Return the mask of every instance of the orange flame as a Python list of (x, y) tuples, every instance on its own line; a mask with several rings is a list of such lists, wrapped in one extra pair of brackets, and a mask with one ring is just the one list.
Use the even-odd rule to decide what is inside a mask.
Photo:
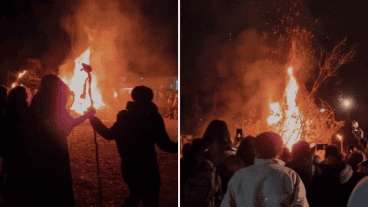
[(14, 88), (16, 85), (16, 83), (13, 83), (11, 87)]
[(18, 79), (22, 77), (27, 71), (22, 71), (24, 72), (20, 73), (19, 72)]
[[(293, 67), (289, 67), (287, 72), (290, 78), (287, 86), (285, 91), (287, 107), (285, 119), (286, 119), (283, 126), (278, 126), (277, 129), (279, 131), (283, 131), (282, 135), (284, 142), (285, 146), (290, 149), (294, 143), (300, 140), (301, 126), (299, 109), (296, 105), (296, 99), (298, 88), (297, 82), (293, 75)], [(269, 106), (271, 110), (271, 114), (267, 120), (269, 126), (276, 124), (283, 118), (281, 114), (282, 114), (279, 103), (270, 103)]]
[[(89, 47), (82, 55), (75, 59), (75, 64), (74, 75), (69, 79), (66, 77), (61, 78), (70, 88), (74, 92), (75, 96), (75, 100), (71, 108), (74, 111), (79, 114), (83, 114), (91, 105), (90, 98), (88, 92), (89, 83), (87, 81), (85, 99), (83, 99), (79, 96), (83, 93), (85, 81), (89, 75), (85, 71), (80, 69), (83, 68), (82, 63), (90, 64), (89, 58), (90, 58), (91, 49)], [(99, 89), (97, 86), (98, 77), (92, 70), (91, 74), (92, 78), (91, 89), (92, 97), (94, 104), (94, 109), (102, 109), (105, 105), (102, 100), (102, 97)]]

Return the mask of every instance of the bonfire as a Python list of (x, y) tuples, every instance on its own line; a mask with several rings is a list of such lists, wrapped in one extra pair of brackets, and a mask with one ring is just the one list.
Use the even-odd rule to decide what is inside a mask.
[[(315, 81), (312, 89), (309, 93), (302, 84), (297, 79), (294, 74), (299, 68), (294, 67), (305, 63), (302, 58), (302, 56), (298, 56), (297, 43), (299, 39), (295, 38), (300, 31), (297, 28), (292, 35), (292, 45), (289, 62), (284, 66), (288, 76), (288, 80), (282, 100), (274, 102), (269, 101), (269, 109), (270, 113), (268, 117), (257, 120), (248, 119), (244, 120), (243, 131), (247, 134), (254, 136), (266, 131), (272, 131), (278, 133), (283, 139), (285, 146), (290, 149), (298, 140), (304, 140), (312, 144), (321, 144), (330, 143), (332, 136), (345, 124), (344, 120), (339, 122), (335, 120), (332, 108), (325, 102), (321, 100), (321, 106), (317, 106), (314, 96), (317, 90), (329, 76), (333, 76), (341, 65), (351, 61), (354, 54), (354, 49), (345, 54), (341, 54), (341, 49), (344, 44), (345, 40), (338, 44), (334, 49), (331, 54), (322, 53), (321, 58), (325, 56), (324, 63), (319, 65), (319, 76)], [(267, 125), (262, 124), (266, 121)]]
[[(72, 104), (71, 109), (75, 112), (80, 115), (86, 112), (91, 105), (90, 97), (88, 93), (85, 92), (85, 88), (88, 89), (88, 81), (84, 81), (88, 78), (88, 74), (83, 70), (80, 70), (83, 68), (82, 63), (89, 65), (90, 63), (90, 58), (91, 48), (89, 48), (79, 56), (79, 57), (75, 59), (75, 65), (74, 72), (72, 76), (68, 78), (67, 76), (61, 77), (61, 78), (70, 88), (74, 92), (75, 98), (73, 105)], [(92, 97), (94, 103), (93, 107), (96, 109), (102, 109), (105, 105), (103, 101), (102, 102), (102, 97), (100, 91), (98, 87), (98, 78), (96, 74), (92, 71), (91, 73), (92, 79), (91, 87)], [(86, 96), (81, 96), (84, 94)]]

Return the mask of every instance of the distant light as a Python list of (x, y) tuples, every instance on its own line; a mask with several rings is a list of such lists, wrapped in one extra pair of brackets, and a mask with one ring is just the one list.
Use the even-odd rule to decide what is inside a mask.
[(326, 112), (325, 111), (325, 108), (323, 106), (322, 109), (321, 107), (319, 111), (322, 113)]
[(337, 138), (341, 141), (342, 140), (342, 136), (340, 135), (336, 135)]
[(346, 107), (350, 106), (350, 101), (348, 100), (346, 100), (343, 102)]
[(140, 78), (143, 79), (143, 78), (144, 77)]

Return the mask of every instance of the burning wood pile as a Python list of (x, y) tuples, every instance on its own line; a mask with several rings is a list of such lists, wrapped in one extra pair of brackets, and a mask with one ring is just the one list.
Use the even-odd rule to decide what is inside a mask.
[[(84, 89), (89, 83), (84, 81), (88, 78), (88, 73), (80, 69), (83, 68), (82, 63), (89, 65), (90, 61), (90, 56), (91, 50), (89, 47), (82, 55), (75, 59), (75, 63), (74, 74), (70, 77), (65, 76), (61, 78), (70, 88), (74, 93), (75, 99), (73, 104), (70, 109), (81, 115), (91, 106), (91, 98), (88, 93), (84, 93)], [(93, 99), (94, 104), (94, 108), (98, 109), (102, 109), (105, 105), (103, 101), (101, 95), (100, 90), (97, 85), (98, 77), (92, 70), (91, 74), (92, 78), (91, 87), (91, 91)], [(83, 93), (86, 96), (82, 96)]]
[(355, 53), (353, 49), (344, 54), (341, 53), (345, 40), (338, 44), (331, 53), (326, 55), (324, 50), (322, 53), (319, 68), (319, 73), (318, 77), (315, 81), (312, 89), (309, 93), (306, 88), (298, 80), (295, 75), (299, 69), (297, 65), (306, 64), (302, 57), (298, 56), (297, 47), (297, 41), (302, 41), (297, 38), (300, 30), (294, 30), (292, 41), (292, 48), (289, 61), (285, 66), (288, 76), (287, 85), (282, 100), (276, 101), (272, 101), (272, 97), (269, 98), (269, 105), (268, 109), (270, 112), (268, 117), (263, 117), (257, 120), (248, 119), (244, 120), (243, 131), (247, 134), (254, 136), (266, 131), (272, 131), (281, 135), (287, 148), (291, 149), (293, 144), (300, 140), (304, 140), (310, 143), (320, 144), (323, 143), (330, 143), (332, 137), (340, 128), (344, 126), (344, 121), (339, 122), (335, 120), (334, 113), (331, 107), (321, 99), (321, 106), (317, 106), (315, 102), (314, 96), (317, 90), (327, 78), (334, 75), (337, 70), (341, 65), (351, 61)]

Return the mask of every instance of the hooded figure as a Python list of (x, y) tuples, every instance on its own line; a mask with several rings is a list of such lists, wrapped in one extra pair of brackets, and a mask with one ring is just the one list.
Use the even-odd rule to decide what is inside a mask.
[(130, 187), (130, 193), (123, 206), (137, 206), (140, 200), (143, 199), (143, 206), (158, 206), (159, 191), (161, 183), (155, 148), (155, 143), (161, 149), (167, 152), (177, 153), (178, 149), (178, 144), (171, 141), (166, 131), (163, 118), (158, 112), (157, 106), (152, 102), (153, 98), (153, 92), (150, 88), (143, 86), (137, 86), (132, 91), (131, 96), (134, 101), (127, 103), (126, 109), (119, 112), (117, 116), (117, 120), (110, 129), (103, 125), (101, 121), (96, 117), (90, 120), (93, 127), (101, 136), (108, 140), (115, 140), (121, 159), (121, 170), (124, 181)]
[(325, 161), (318, 165), (322, 169), (322, 174), (314, 178), (309, 192), (310, 196), (309, 195), (311, 206), (334, 206), (338, 207), (339, 206), (343, 207), (347, 206), (349, 196), (357, 182), (362, 178), (362, 175), (353, 172), (353, 170), (351, 166), (343, 162), (343, 156), (338, 147), (333, 145), (326, 146)]
[[(74, 206), (74, 198), (67, 139), (73, 128), (85, 121), (86, 119), (95, 114), (95, 112), (91, 111), (85, 115), (75, 119), (70, 116), (66, 108), (68, 97), (71, 92), (69, 88), (55, 75), (51, 74), (43, 77), (41, 81), (41, 89), (34, 97), (30, 106), (27, 111), (27, 117), (23, 124), (24, 129), (20, 130), (20, 138), (19, 151), (13, 153), (23, 158), (16, 161), (16, 165), (9, 174), (9, 195), (5, 200), (9, 206)], [(22, 195), (21, 200), (19, 195)]]

